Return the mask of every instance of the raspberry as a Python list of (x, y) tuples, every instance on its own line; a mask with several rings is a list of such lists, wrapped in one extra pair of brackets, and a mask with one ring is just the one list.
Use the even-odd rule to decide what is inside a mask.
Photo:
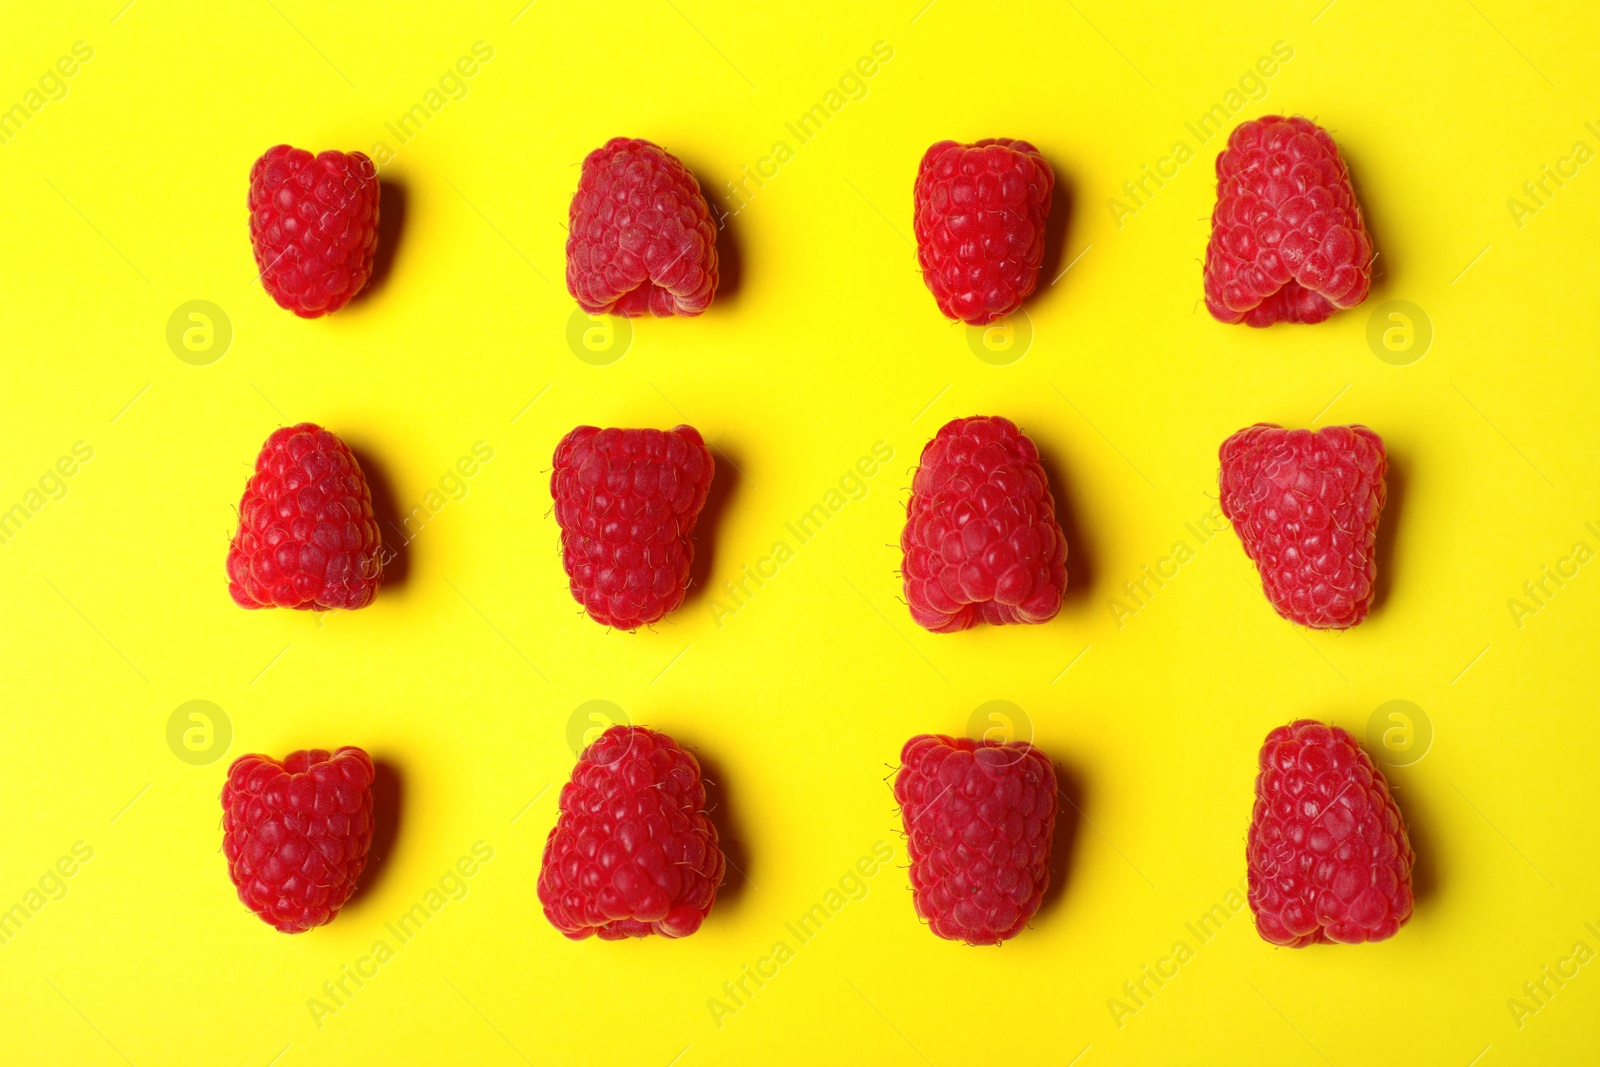
[(628, 630), (655, 623), (682, 604), (688, 585), (694, 549), (690, 536), (711, 484), (714, 461), (699, 432), (682, 424), (671, 430), (577, 427), (566, 435), (556, 448), (550, 489), (561, 534), (564, 565), (573, 597), (602, 625)]
[(362, 608), (371, 602), (380, 582), (382, 564), (379, 528), (374, 517), (368, 485), (355, 457), (336, 435), (310, 422), (275, 430), (263, 445), (239, 506), (239, 526), (226, 560), (230, 594), (242, 608), (281, 607), (324, 610)]
[(371, 274), (379, 214), (379, 180), (371, 160), (361, 152), (325, 151), (315, 156), (305, 150), (281, 144), (266, 151), (252, 166), (248, 200), (252, 246), (264, 288), (280, 306), (303, 318), (313, 318), (339, 310), (364, 286)]
[(1317, 431), (1289, 430), (1264, 422), (1233, 434), (1220, 449), (1221, 507), (1261, 575), (1265, 595), (1282, 617), (1316, 629), (1347, 629), (1367, 617), (1375, 593), (1375, 533), (1386, 496), (1386, 458), (1382, 438), (1365, 426), (1330, 426)]
[(584, 160), (579, 185), (571, 203), (566, 251), (568, 291), (588, 314), (698, 316), (711, 304), (719, 280), (714, 226), (708, 205), (694, 176), (677, 158), (649, 141), (617, 137), (589, 154)]
[(1046, 218), (1050, 210), (1054, 181), (1053, 170), (1029, 141), (990, 137), (966, 146), (946, 140), (930, 146), (922, 159), (914, 188), (914, 225), (923, 277), (944, 316), (973, 325), (985, 325), (1016, 311), (1035, 289), (1044, 252)]
[(1036, 912), (1050, 880), (1049, 862), (1057, 810), (1056, 777), (1048, 757), (1029, 744), (958, 739), (940, 735), (917, 735), (904, 744), (894, 787), (908, 841), (915, 910), (938, 937), (980, 945), (998, 944), (1015, 936)]
[(1269, 115), (1238, 125), (1216, 161), (1218, 189), (1204, 271), (1206, 306), (1218, 321), (1262, 327), (1278, 322), (1315, 323), (1365, 300), (1370, 287), (1373, 250), (1347, 168), (1330, 134), (1306, 118)]
[(577, 941), (596, 934), (605, 941), (658, 934), (672, 939), (693, 934), (710, 912), (725, 869), (715, 826), (705, 812), (706, 795), (698, 761), (666, 734), (639, 727), (616, 725), (586, 747), (560, 795), (558, 820), (546, 841), (537, 890), (547, 919), (566, 937)]
[(1414, 857), (1404, 822), (1382, 774), (1346, 731), (1311, 720), (1300, 720), (1269, 732), (1260, 752), (1256, 794), (1247, 847), (1250, 903), (1260, 937), (1274, 944), (1300, 947), (1315, 943), (1357, 943), (1388, 939), (1411, 917), (1413, 902), (1411, 879)]
[(292, 752), (283, 762), (261, 755), (243, 755), (231, 765), (222, 793), (224, 848), (231, 877), (241, 901), (272, 927), (286, 933), (299, 933), (332, 921), (351, 894), (365, 866), (373, 832), (373, 763), (365, 751), (348, 745), (331, 753), (323, 749)]
[(1065, 538), (1057, 520), (1052, 496), (1034, 443), (1005, 417), (977, 417), (957, 419), (945, 425), (925, 447), (914, 480), (902, 537), (904, 594), (915, 622), (935, 633), (962, 631), (981, 619), (991, 624), (1047, 622), (1058, 613), (1067, 583)]

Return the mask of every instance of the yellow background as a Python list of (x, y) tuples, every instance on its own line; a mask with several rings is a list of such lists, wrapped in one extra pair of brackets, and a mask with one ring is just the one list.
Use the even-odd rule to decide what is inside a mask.
[[(0, 947), (0, 1061), (100, 1064), (970, 1062), (1530, 1065), (1592, 1058), (1600, 967), (1591, 962), (1520, 1019), (1507, 1001), (1600, 933), (1595, 637), (1600, 565), (1564, 563), (1577, 540), (1600, 549), (1595, 350), (1600, 164), (1589, 162), (1520, 219), (1506, 203), (1582, 142), (1600, 149), (1600, 19), (1590, 5), (1351, 0), (1211, 5), (1203, 17), (1152, 4), (819, 3), (781, 9), (698, 0), (352, 5), (101, 0), (10, 6), (0, 42), (0, 99), (18, 102), (77, 40), (94, 54), (0, 149), (0, 299), (6, 335), (0, 398), (0, 508), (19, 502), (78, 440), (94, 454), (0, 549), (6, 709), (0, 760), (0, 907), (64, 886)], [(1387, 944), (1294, 951), (1267, 946), (1225, 899), (1241, 877), (1257, 747), (1273, 725), (1315, 715), (1365, 736), (1374, 708), (1396, 698), (1417, 704), (1434, 738), (1422, 759), (1389, 773), (1419, 853), (1415, 918)], [(568, 943), (543, 920), (534, 891), (541, 850), (572, 762), (569, 717), (599, 699), (694, 746), (712, 774), (734, 869), (704, 929), (684, 942)], [(1053, 893), (1028, 931), (998, 950), (939, 942), (914, 919), (888, 777), (908, 735), (955, 732), (988, 700), (1014, 701), (1070, 783)], [(1184, 126), (1218, 103), (1238, 119), (1283, 110), (1325, 123), (1348, 156), (1381, 258), (1370, 302), (1317, 327), (1224, 328), (1199, 303), (1217, 137), (1202, 145)], [(1053, 623), (937, 636), (918, 631), (899, 600), (897, 535), (918, 450), (945, 420), (1004, 413), (1030, 432), (1047, 458), (1070, 539), (1070, 599)], [(1217, 444), (1254, 421), (1369, 424), (1386, 438), (1397, 471), (1383, 522), (1381, 601), (1368, 622), (1346, 634), (1300, 632), (1273, 614), (1230, 530), (1203, 543), (1185, 528), (1213, 509)], [(730, 283), (700, 320), (639, 321), (620, 361), (591, 366), (568, 348), (563, 256), (567, 207), (584, 154), (615, 134), (648, 137), (683, 157), (724, 210), (740, 207), (729, 185), (787, 141), (793, 156), (731, 218), (721, 240)], [(654, 632), (609, 633), (579, 615), (566, 590), (546, 485), (552, 447), (575, 424), (672, 426), (694, 423), (719, 450), (718, 502), (698, 533), (706, 583)], [(323, 422), (356, 447), (393, 514), (423, 507), (400, 579), (355, 615), (239, 611), (226, 594), (223, 559), (253, 455), (274, 427)], [(241, 908), (226, 877), (216, 796), (234, 756), (359, 743), (390, 769), (387, 836), (361, 894), (329, 928), (286, 938)], [(982, 362), (921, 285), (909, 239), (916, 161), (933, 140), (1028, 137), (1059, 176), (1050, 278), (1030, 304), (1032, 348), (1009, 366)], [(389, 271), (367, 298), (327, 320), (296, 320), (254, 284), (244, 205), (250, 163), (283, 141), (313, 149), (391, 147)], [(731, 615), (713, 598), (881, 440), (895, 457)], [(481, 841), (494, 856), (334, 1013), (308, 1007)], [(234, 731), (226, 759), (190, 766), (166, 742), (173, 709), (196, 698), (222, 707)], [(234, 337), (220, 361), (190, 366), (167, 346), (168, 317), (194, 298), (223, 307)], [(1366, 340), (1373, 308), (1411, 300), (1433, 324), (1432, 347), (1408, 366), (1380, 361)], [(786, 931), (882, 840), (895, 856), (804, 945)], [(387, 129), (481, 40), (494, 54), (404, 145)], [(881, 40), (892, 57), (806, 142), (786, 130)], [(1108, 203), (1182, 138), (1197, 153), (1118, 224)], [(707, 1005), (782, 939), (795, 954), (732, 1015)], [(1132, 614), (1110, 602), (1184, 539), (1194, 554)], [(1182, 939), (1194, 954), (1142, 1004), (1124, 993)], [(1577, 572), (1533, 613), (1508, 607), (1547, 566)], [(1293, 54), (1234, 101), (1226, 95), (1281, 40)], [(480, 441), (494, 457), (459, 485), (446, 475)], [(1185, 927), (1217, 904), (1228, 919), (1204, 945)], [(58, 884), (45, 874), (80, 841), (93, 855)]]

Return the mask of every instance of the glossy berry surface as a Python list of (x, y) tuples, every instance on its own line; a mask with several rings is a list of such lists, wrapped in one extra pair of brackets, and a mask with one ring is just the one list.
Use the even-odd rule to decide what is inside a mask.
[(1300, 720), (1269, 732), (1260, 753), (1254, 807), (1247, 845), (1249, 900), (1261, 938), (1274, 944), (1296, 947), (1319, 943), (1356, 943), (1389, 939), (1410, 918), (1413, 906), (1411, 879), (1414, 859), (1405, 824), (1383, 776), (1345, 730), (1311, 720)]
[(1216, 163), (1218, 187), (1204, 269), (1205, 302), (1212, 315), (1221, 322), (1263, 327), (1278, 322), (1315, 323), (1364, 301), (1370, 288), (1373, 249), (1347, 168), (1331, 135), (1306, 118), (1270, 115), (1242, 123), (1234, 129)]
[(237, 604), (247, 608), (280, 607), (321, 610), (362, 608), (373, 600), (382, 575), (382, 545), (367, 482), (353, 454), (336, 435), (310, 422), (273, 431), (261, 450), (239, 506), (239, 525), (226, 559), (230, 593)]
[(248, 201), (252, 247), (263, 286), (280, 306), (304, 318), (319, 317), (343, 308), (370, 278), (377, 241), (380, 200), (378, 175), (370, 158), (359, 152), (325, 151), (318, 154), (280, 144), (265, 152), (252, 166)]
[(682, 604), (688, 585), (694, 550), (691, 535), (713, 478), (713, 457), (698, 431), (682, 424), (672, 430), (578, 427), (566, 435), (556, 448), (550, 486), (561, 535), (563, 561), (572, 594), (596, 622), (628, 631), (656, 622)]
[(297, 750), (281, 762), (263, 755), (245, 755), (232, 763), (222, 794), (224, 849), (230, 875), (241, 901), (272, 927), (286, 933), (299, 933), (332, 921), (352, 893), (366, 864), (373, 831), (373, 762), (361, 748), (346, 746), (331, 753), (325, 750)]
[(939, 735), (918, 735), (905, 743), (894, 787), (908, 841), (911, 883), (916, 912), (939, 937), (979, 945), (995, 945), (1016, 935), (1037, 911), (1050, 879), (1049, 863), (1058, 804), (1056, 778), (1048, 757), (1028, 743), (968, 740)]
[(1221, 507), (1259, 571), (1266, 596), (1281, 616), (1306, 627), (1343, 630), (1365, 620), (1375, 596), (1375, 535), (1386, 497), (1387, 458), (1381, 437), (1363, 425), (1331, 426), (1315, 431), (1286, 429), (1270, 424), (1258, 424), (1233, 434), (1220, 449)]
[(946, 140), (932, 145), (923, 156), (914, 187), (914, 222), (919, 262), (924, 279), (944, 316), (973, 325), (985, 325), (1016, 311), (1037, 286), (1054, 186), (1053, 171), (1034, 146), (1024, 140), (988, 138), (968, 145)]
[(579, 186), (570, 204), (566, 275), (569, 292), (586, 313), (630, 316), (697, 316), (710, 306), (718, 284), (716, 229), (707, 203), (693, 174), (674, 156), (649, 141), (617, 137), (589, 154), (583, 162)]
[(698, 762), (666, 734), (641, 727), (616, 725), (586, 747), (560, 795), (558, 820), (546, 841), (537, 893), (549, 922), (574, 941), (596, 935), (607, 941), (657, 934), (673, 939), (695, 933), (710, 912), (725, 869), (715, 826), (705, 812), (706, 796)]
[(1067, 544), (1055, 514), (1055, 504), (1034, 443), (1007, 419), (996, 416), (961, 418), (946, 424), (924, 448), (914, 479), (902, 537), (904, 594), (914, 620), (929, 631), (944, 633), (967, 629), (980, 620), (993, 624), (1047, 622), (1059, 612), (1066, 585)]

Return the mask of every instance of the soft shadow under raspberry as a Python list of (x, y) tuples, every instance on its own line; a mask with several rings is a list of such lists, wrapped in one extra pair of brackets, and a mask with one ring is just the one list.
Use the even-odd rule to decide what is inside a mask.
[(715, 245), (718, 265), (718, 284), (711, 306), (713, 312), (720, 306), (726, 306), (736, 300), (743, 283), (744, 264), (743, 249), (735, 227), (736, 211), (731, 211), (724, 193), (704, 180), (704, 170), (680, 156), (680, 160), (695, 177), (710, 210), (712, 221), (716, 229)]
[(374, 829), (366, 865), (345, 907), (357, 905), (380, 882), (393, 854), (399, 834), (403, 808), (403, 780), (397, 765), (385, 759), (374, 759), (374, 779), (372, 788), (374, 804)]
[(1049, 488), (1055, 502), (1056, 519), (1062, 530), (1067, 543), (1067, 585), (1063, 598), (1063, 608), (1077, 601), (1088, 602), (1092, 593), (1095, 574), (1094, 551), (1076, 517), (1080, 509), (1075, 502), (1070, 489), (1070, 480), (1051, 452), (1041, 448), (1039, 462), (1049, 482)]
[(371, 495), (374, 515), (378, 525), (382, 544), (382, 576), (377, 596), (381, 598), (386, 590), (399, 590), (408, 578), (410, 566), (410, 537), (402, 517), (392, 483), (385, 468), (367, 448), (346, 441), (347, 445), (363, 472)]
[(695, 553), (691, 563), (689, 587), (686, 593), (683, 608), (707, 595), (704, 591), (709, 585), (719, 539), (718, 530), (729, 502), (735, 493), (735, 483), (742, 479), (739, 472), (742, 467), (737, 454), (708, 439), (708, 444), (714, 459), (713, 478), (692, 535)]
[(1378, 239), (1378, 234), (1384, 227), (1374, 225), (1373, 204), (1363, 197), (1362, 184), (1358, 177), (1359, 168), (1353, 160), (1348, 147), (1340, 144), (1340, 153), (1350, 174), (1351, 187), (1362, 214), (1363, 222), (1374, 252), (1374, 258), (1371, 264), (1371, 284), (1367, 300), (1371, 301), (1396, 273), (1396, 263), (1391, 253)]
[(1420, 801), (1422, 793), (1414, 784), (1413, 767), (1384, 767), (1383, 772), (1396, 804), (1400, 811), (1415, 858), (1412, 874), (1412, 891), (1415, 911), (1434, 898), (1439, 884), (1438, 853), (1431, 829), (1432, 821), (1422, 812)]
[(348, 306), (354, 306), (370, 302), (387, 281), (393, 269), (406, 221), (410, 196), (408, 185), (401, 178), (379, 177), (379, 215), (377, 244), (373, 258), (372, 270), (366, 283), (351, 299)]
[(1046, 220), (1046, 236), (1037, 289), (1024, 305), (1032, 304), (1051, 288), (1060, 273), (1070, 261), (1067, 257), (1067, 242), (1070, 235), (1072, 215), (1076, 202), (1076, 191), (1074, 179), (1048, 155), (1041, 152), (1052, 169), (1055, 181), (1050, 212)]
[(1078, 836), (1079, 825), (1083, 818), (1081, 812), (1085, 799), (1084, 779), (1074, 768), (1058, 760), (1052, 760), (1057, 778), (1058, 809), (1049, 863), (1051, 881), (1041, 899), (1041, 904), (1030, 925), (1034, 925), (1053, 908), (1065, 893), (1072, 856)]
[(717, 830), (719, 842), (725, 861), (725, 873), (711, 914), (713, 918), (737, 906), (747, 889), (755, 887), (749, 876), (751, 861), (742, 825), (730, 800), (729, 780), (721, 763), (706, 754), (705, 750), (696, 744), (683, 741), (681, 735), (677, 735), (681, 747), (692, 754), (699, 764), (706, 791), (706, 813)]
[(1396, 564), (1397, 533), (1401, 516), (1406, 486), (1405, 464), (1389, 451), (1386, 444), (1387, 471), (1385, 477), (1386, 503), (1380, 515), (1375, 537), (1374, 556), (1375, 565), (1374, 596), (1371, 611), (1376, 612), (1382, 608), (1390, 596)]

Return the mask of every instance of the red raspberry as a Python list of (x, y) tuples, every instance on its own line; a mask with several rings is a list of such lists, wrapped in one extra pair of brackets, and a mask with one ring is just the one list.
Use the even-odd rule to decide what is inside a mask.
[(902, 537), (904, 592), (914, 621), (935, 633), (962, 631), (981, 619), (991, 624), (1047, 622), (1058, 613), (1067, 583), (1065, 538), (1056, 518), (1053, 498), (1034, 443), (1006, 418), (981, 416), (955, 420), (945, 425), (925, 447), (915, 474)]
[(224, 850), (240, 900), (263, 920), (284, 933), (299, 933), (332, 921), (351, 894), (365, 866), (373, 832), (373, 763), (365, 751), (348, 745), (330, 753), (323, 749), (292, 752), (283, 762), (261, 755), (243, 755), (231, 765), (222, 794)]
[(1053, 171), (1034, 146), (1024, 140), (990, 137), (965, 146), (949, 140), (932, 145), (922, 159), (914, 188), (914, 225), (923, 277), (944, 316), (973, 325), (985, 325), (1016, 311), (1037, 286), (1054, 183)]
[(281, 607), (324, 610), (361, 608), (372, 602), (381, 578), (381, 543), (367, 482), (353, 454), (335, 434), (309, 422), (274, 430), (261, 450), (239, 506), (239, 526), (226, 559), (230, 593), (239, 605), (246, 608)]
[(894, 787), (908, 841), (915, 910), (938, 937), (980, 945), (998, 944), (1015, 936), (1036, 912), (1050, 880), (1049, 862), (1057, 810), (1056, 778), (1050, 760), (1037, 748), (1022, 742), (975, 741), (939, 735), (918, 735), (904, 745)]
[(586, 747), (559, 798), (559, 817), (546, 840), (537, 890), (547, 919), (564, 935), (576, 941), (596, 934), (605, 941), (659, 934), (672, 939), (695, 933), (710, 912), (725, 869), (715, 826), (705, 812), (706, 797), (698, 761), (666, 734), (639, 727), (616, 725)]
[(305, 150), (279, 144), (262, 155), (252, 167), (248, 200), (252, 246), (264, 288), (280, 306), (308, 319), (339, 310), (365, 285), (371, 273), (379, 215), (379, 180), (371, 160), (361, 152), (325, 151), (315, 156)]
[(1330, 134), (1306, 118), (1269, 115), (1238, 125), (1217, 160), (1218, 191), (1203, 275), (1207, 308), (1218, 321), (1262, 327), (1278, 322), (1315, 323), (1365, 300), (1370, 287), (1373, 250), (1347, 168)]
[(696, 316), (708, 309), (719, 281), (714, 223), (695, 176), (675, 157), (650, 141), (617, 137), (589, 154), (583, 162), (579, 185), (570, 205), (569, 234), (566, 246), (568, 290), (588, 314)]
[(1376, 529), (1386, 496), (1386, 458), (1382, 438), (1365, 426), (1330, 426), (1317, 431), (1289, 430), (1264, 422), (1233, 434), (1220, 449), (1221, 509), (1237, 531), (1247, 555), (1256, 563), (1267, 598), (1282, 617), (1314, 629), (1346, 629), (1367, 617), (1374, 595)]
[(1260, 752), (1256, 794), (1247, 847), (1250, 903), (1260, 937), (1274, 944), (1300, 947), (1315, 943), (1357, 943), (1388, 939), (1411, 917), (1413, 902), (1411, 879), (1414, 857), (1402, 817), (1382, 774), (1346, 731), (1311, 720), (1300, 720), (1269, 732)]
[(602, 625), (628, 630), (655, 623), (680, 605), (687, 591), (694, 548), (690, 537), (712, 481), (713, 459), (699, 432), (682, 424), (670, 430), (579, 427), (568, 433), (555, 449), (551, 489), (572, 596)]

